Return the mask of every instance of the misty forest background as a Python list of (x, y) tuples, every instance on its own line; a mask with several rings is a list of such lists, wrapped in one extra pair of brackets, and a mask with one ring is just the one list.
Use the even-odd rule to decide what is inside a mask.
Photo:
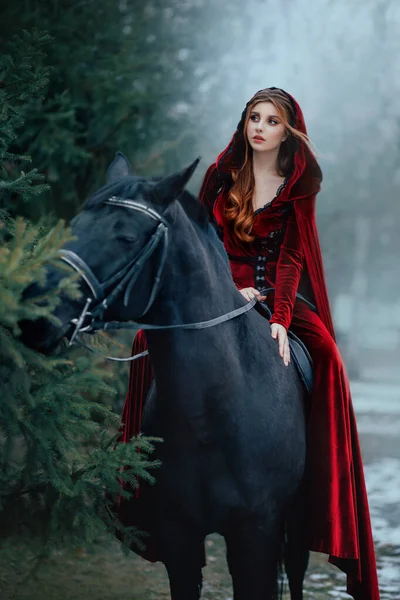
[[(43, 277), (45, 265), (68, 238), (68, 224), (86, 198), (103, 183), (106, 169), (118, 149), (128, 156), (137, 175), (166, 175), (201, 155), (202, 161), (188, 188), (197, 193), (206, 168), (230, 140), (246, 101), (260, 88), (276, 85), (292, 93), (302, 106), (311, 138), (318, 151), (325, 182), (318, 198), (318, 221), (327, 277), (339, 339), (350, 371), (363, 378), (378, 350), (381, 363), (396, 366), (400, 345), (400, 280), (398, 273), (400, 206), (400, 61), (400, 4), (395, 0), (256, 0), (223, 2), (208, 0), (115, 0), (48, 1), (18, 0), (0, 8), (0, 207), (1, 213), (0, 290), (0, 520), (8, 536), (36, 533), (41, 557), (58, 545), (90, 543), (113, 527), (103, 494), (104, 483), (115, 491), (115, 475), (122, 465), (133, 465), (127, 477), (149, 474), (152, 444), (146, 441), (140, 456), (133, 446), (112, 452), (126, 385), (126, 368), (111, 367), (84, 353), (65, 349), (47, 359), (25, 348), (18, 340), (18, 320), (50, 314), (61, 290), (48, 297), (46, 307), (23, 299), (23, 289)], [(121, 353), (129, 351), (130, 335), (112, 341), (100, 339), (99, 345), (116, 345)], [(65, 292), (77, 295), (76, 281), (66, 280)]]
[[(71, 219), (87, 196), (103, 182), (105, 169), (118, 148), (127, 154), (139, 175), (166, 174), (201, 155), (203, 159), (189, 188), (196, 193), (207, 166), (230, 140), (246, 100), (257, 90), (273, 84), (285, 88), (297, 98), (304, 111), (311, 139), (315, 142), (325, 179), (318, 200), (318, 218), (328, 283), (339, 336), (351, 337), (358, 350), (365, 348), (398, 350), (400, 285), (397, 275), (400, 169), (398, 89), (400, 85), (398, 54), (400, 9), (395, 0), (320, 0), (311, 3), (304, 0), (215, 2), (204, 0), (136, 2), (130, 0), (87, 2), (16, 2), (2, 13), (0, 32), (4, 51), (12, 34), (22, 29), (46, 31), (53, 38), (43, 49), (46, 56), (34, 63), (52, 67), (42, 98), (32, 98), (24, 104), (24, 124), (12, 149), (31, 156), (33, 164), (51, 186), (31, 203), (17, 195), (1, 200), (6, 207), (35, 221), (43, 215)], [(372, 311), (382, 333), (378, 341), (368, 326), (368, 314)], [(10, 167), (9, 176), (18, 176), (20, 164)]]

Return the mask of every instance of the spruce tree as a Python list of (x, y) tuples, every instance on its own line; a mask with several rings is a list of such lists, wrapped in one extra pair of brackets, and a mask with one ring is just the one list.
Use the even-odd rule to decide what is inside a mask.
[[(23, 203), (33, 202), (38, 196), (49, 189), (48, 185), (39, 184), (45, 177), (34, 168), (25, 173), (21, 168), (29, 164), (31, 160), (29, 156), (15, 153), (9, 151), (10, 146), (17, 141), (17, 132), (24, 123), (23, 115), (26, 104), (33, 99), (41, 100), (41, 94), (48, 81), (50, 67), (42, 67), (36, 70), (34, 66), (43, 56), (43, 46), (50, 40), (49, 36), (45, 33), (34, 30), (33, 32), (23, 31), (19, 34), (13, 36), (8, 45), (8, 52), (0, 55), (0, 195), (0, 206), (3, 211), (10, 213), (14, 212), (13, 201), (18, 198)], [(18, 176), (12, 176), (17, 172)]]
[(74, 216), (88, 195), (104, 183), (104, 172), (118, 149), (126, 153), (138, 174), (166, 174), (186, 161), (188, 150), (195, 157), (195, 130), (189, 135), (188, 115), (175, 112), (176, 100), (185, 100), (186, 90), (179, 89), (190, 73), (191, 66), (179, 58), (181, 43), (170, 26), (168, 10), (162, 0), (142, 4), (134, 0), (115, 0), (45, 3), (22, 3), (17, 0), (1, 10), (0, 21), (0, 53), (12, 30), (44, 28), (54, 39), (44, 56), (36, 56), (37, 65), (56, 67), (46, 87), (45, 98), (32, 97), (24, 106), (26, 128), (12, 146), (18, 152), (27, 147), (35, 163), (51, 186), (36, 205), (21, 207), (19, 212), (38, 220), (41, 214), (51, 212), (67, 220)]
[(59, 264), (56, 253), (71, 237), (70, 232), (62, 221), (52, 226), (45, 222), (34, 225), (19, 217), (14, 217), (7, 209), (19, 204), (35, 202), (44, 189), (40, 175), (34, 168), (27, 172), (16, 173), (17, 167), (29, 163), (29, 157), (10, 152), (9, 145), (15, 143), (22, 128), (26, 101), (39, 98), (48, 83), (49, 69), (35, 62), (35, 58), (50, 41), (48, 35), (37, 32), (24, 32), (11, 40), (8, 53), (2, 57), (0, 65), (1, 96), (0, 139), (0, 187), (3, 204), (0, 232), (0, 528), (2, 541), (9, 536), (28, 535), (37, 542), (39, 557), (50, 553), (54, 548), (70, 544), (82, 546), (105, 534), (118, 530), (128, 543), (142, 543), (138, 531), (122, 527), (116, 520), (112, 510), (114, 499), (119, 494), (130, 496), (130, 490), (122, 491), (119, 481), (127, 481), (131, 490), (138, 486), (138, 478), (154, 479), (148, 470), (157, 466), (149, 457), (154, 448), (152, 439), (140, 437), (127, 444), (116, 444), (120, 416), (113, 413), (107, 402), (114, 391), (110, 375), (102, 366), (100, 358), (64, 347), (48, 357), (27, 348), (19, 338), (21, 320), (42, 318), (54, 319), (52, 312), (60, 301), (61, 293), (75, 299), (80, 293), (76, 277), (67, 270), (58, 287), (40, 296), (23, 294), (32, 283), (44, 283), (47, 264)]

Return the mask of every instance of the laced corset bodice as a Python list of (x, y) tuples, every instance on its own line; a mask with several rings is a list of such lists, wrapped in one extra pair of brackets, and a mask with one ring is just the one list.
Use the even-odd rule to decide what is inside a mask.
[(292, 204), (284, 200), (284, 191), (287, 182), (287, 178), (279, 187), (275, 196), (270, 202), (254, 212), (254, 220), (251, 232), (255, 237), (253, 242), (245, 245), (241, 244), (234, 232), (231, 222), (227, 221), (224, 212), (225, 205), (227, 198), (227, 190), (221, 190), (216, 199), (213, 212), (218, 233), (223, 242), (229, 258), (234, 281), (239, 288), (252, 286), (258, 288), (275, 286), (276, 268), (281, 246), (284, 239), (289, 216), (293, 211)]
[(259, 290), (266, 288), (274, 288), (275, 292), (267, 298), (273, 308), (272, 322), (277, 322), (288, 328), (290, 324), (298, 291), (306, 298), (310, 298), (308, 278), (302, 276), (304, 255), (295, 215), (294, 204), (288, 197), (287, 180), (285, 180), (272, 200), (254, 213), (253, 224), (250, 233), (255, 237), (251, 243), (241, 243), (235, 233), (231, 222), (226, 219), (225, 212), (228, 190), (222, 189), (218, 194), (213, 207), (213, 220), (228, 255), (233, 279), (238, 289), (253, 287)]

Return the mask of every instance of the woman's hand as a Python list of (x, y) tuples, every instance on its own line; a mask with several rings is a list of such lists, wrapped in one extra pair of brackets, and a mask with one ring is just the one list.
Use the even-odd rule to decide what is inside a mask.
[(261, 301), (266, 300), (266, 296), (262, 296), (258, 290), (252, 287), (248, 287), (239, 290), (246, 300), (251, 301), (254, 297), (259, 301)]
[(279, 354), (283, 359), (285, 366), (288, 366), (290, 359), (290, 354), (289, 341), (287, 331), (284, 326), (277, 323), (271, 323), (271, 334), (274, 339), (278, 339), (279, 347)]

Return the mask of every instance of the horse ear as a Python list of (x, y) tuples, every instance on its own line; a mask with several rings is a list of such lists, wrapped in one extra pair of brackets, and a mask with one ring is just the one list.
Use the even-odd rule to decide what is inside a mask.
[(128, 176), (132, 174), (132, 169), (130, 164), (126, 156), (122, 153), (118, 151), (113, 161), (108, 168), (107, 173), (106, 182), (111, 183), (123, 177)]
[(156, 201), (163, 203), (167, 203), (173, 200), (181, 193), (192, 176), (200, 160), (199, 156), (194, 162), (187, 167), (176, 173), (169, 175), (158, 182), (156, 184), (153, 189), (153, 193)]

